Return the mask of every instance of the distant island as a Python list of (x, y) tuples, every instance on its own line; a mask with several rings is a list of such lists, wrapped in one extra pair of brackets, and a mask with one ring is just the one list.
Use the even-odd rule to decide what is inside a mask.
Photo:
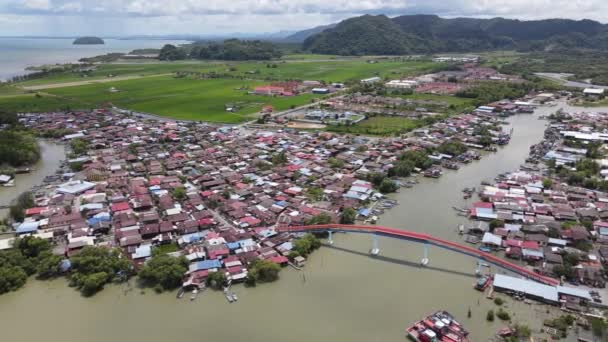
[(104, 40), (102, 38), (96, 37), (80, 37), (76, 39), (75, 39), (73, 43), (75, 45), (101, 45), (105, 44)]

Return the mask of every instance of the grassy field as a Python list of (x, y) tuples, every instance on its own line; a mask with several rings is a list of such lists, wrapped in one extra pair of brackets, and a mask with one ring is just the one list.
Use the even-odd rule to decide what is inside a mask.
[[(196, 80), (192, 79), (179, 79), (169, 76), (160, 76), (149, 78), (72, 87), (49, 89), (48, 93), (76, 104), (85, 104), (88, 108), (92, 108), (110, 104), (123, 108), (180, 119), (193, 120), (201, 120), (214, 122), (237, 123), (248, 119), (250, 114), (257, 113), (265, 104), (271, 104), (278, 110), (287, 109), (292, 105), (296, 106), (309, 103), (314, 95), (305, 95), (290, 97), (273, 97), (248, 95), (247, 90), (264, 83), (257, 81), (245, 81), (230, 79)], [(225, 107), (238, 107), (237, 113), (226, 112)], [(110, 87), (116, 88), (118, 92), (109, 92)]]
[[(87, 80), (107, 79), (108, 75), (119, 76), (140, 76), (166, 74), (177, 72), (196, 72), (207, 73), (212, 72), (229, 75), (233, 77), (243, 77), (253, 79), (270, 79), (283, 80), (288, 79), (311, 80), (323, 80), (329, 82), (342, 82), (371, 77), (375, 75), (397, 77), (403, 75), (410, 75), (429, 71), (438, 66), (437, 63), (426, 61), (380, 61), (376, 63), (369, 63), (363, 59), (357, 58), (346, 60), (327, 61), (328, 56), (323, 60), (316, 60), (313, 56), (305, 60), (293, 61), (253, 62), (207, 62), (195, 61), (173, 62), (146, 62), (123, 64), (103, 64), (98, 66), (97, 70), (88, 73), (88, 77), (83, 77), (80, 73), (68, 72), (54, 74), (44, 78), (25, 81), (17, 84), (19, 86), (27, 86), (71, 82)], [(294, 59), (299, 55), (293, 55)]]
[[(55, 74), (42, 79), (31, 80), (0, 88), (0, 107), (12, 111), (44, 111), (66, 109), (88, 109), (110, 104), (123, 108), (181, 119), (231, 123), (241, 122), (252, 118), (266, 104), (273, 105), (277, 111), (308, 103), (317, 96), (309, 94), (285, 98), (248, 95), (247, 90), (274, 80), (320, 80), (328, 82), (340, 82), (353, 81), (377, 75), (384, 77), (397, 77), (421, 74), (432, 70), (439, 65), (428, 61), (404, 61), (382, 60), (376, 63), (368, 63), (363, 57), (346, 60), (326, 60), (332, 56), (308, 56), (304, 59), (295, 54), (292, 61), (254, 62), (205, 62), (195, 61), (173, 62), (149, 62), (113, 64), (102, 64), (87, 77), (71, 72)], [(176, 72), (213, 73), (220, 74), (220, 79), (196, 79), (197, 75), (181, 78), (168, 76)], [(59, 87), (42, 90), (35, 95), (20, 88), (20, 86), (59, 85)], [(69, 87), (61, 87), (61, 83), (100, 80), (110, 80), (105, 83), (94, 83)], [(135, 76), (148, 76), (144, 78), (113, 81), (108, 75), (116, 77)], [(239, 109), (236, 113), (226, 112), (225, 106), (235, 106)], [(119, 92), (109, 92), (110, 87), (115, 87)]]
[(355, 125), (349, 126), (329, 126), (327, 130), (335, 132), (358, 134), (365, 135), (377, 135), (384, 136), (395, 135), (405, 133), (415, 129), (423, 125), (423, 121), (421, 120), (392, 116), (373, 116)]

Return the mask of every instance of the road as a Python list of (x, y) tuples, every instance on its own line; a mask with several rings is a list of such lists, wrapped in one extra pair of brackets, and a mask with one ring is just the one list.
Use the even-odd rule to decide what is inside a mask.
[(58, 88), (80, 86), (101, 83), (106, 83), (118, 81), (122, 81), (136, 79), (165, 76), (172, 76), (171, 72), (166, 74), (142, 75), (123, 76), (121, 77), (116, 77), (101, 79), (96, 79), (71, 82), (55, 83), (39, 85), (29, 86), (21, 86), (22, 89), (27, 90), (34, 91), (41, 90)]
[(568, 87), (581, 88), (597, 88), (608, 89), (608, 86), (596, 85), (588, 83), (572, 81), (566, 79), (574, 74), (558, 73), (535, 73), (535, 75), (555, 81), (560, 82), (564, 86)]

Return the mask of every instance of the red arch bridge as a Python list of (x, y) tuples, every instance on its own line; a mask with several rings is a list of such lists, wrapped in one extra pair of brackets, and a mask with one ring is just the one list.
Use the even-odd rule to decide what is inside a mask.
[[(522, 266), (515, 264), (486, 252), (453, 242), (438, 238), (428, 234), (414, 232), (393, 228), (381, 226), (355, 225), (329, 224), (325, 225), (291, 226), (280, 226), (276, 229), (280, 232), (300, 233), (305, 232), (317, 232), (321, 233), (326, 232), (329, 234), (329, 243), (333, 245), (332, 232), (342, 232), (371, 234), (374, 236), (371, 254), (378, 254), (379, 252), (377, 236), (382, 236), (405, 240), (417, 243), (424, 244), (424, 256), (422, 260), (422, 265), (426, 265), (429, 261), (428, 256), (428, 251), (430, 246), (434, 246), (454, 252), (477, 258), (486, 262), (513, 272), (530, 279), (549, 285), (554, 286), (559, 285), (559, 281), (553, 278), (541, 275)], [(477, 265), (481, 265), (480, 261)]]

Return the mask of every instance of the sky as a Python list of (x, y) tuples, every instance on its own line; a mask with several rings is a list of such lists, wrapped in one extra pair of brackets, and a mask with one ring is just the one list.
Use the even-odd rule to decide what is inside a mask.
[(236, 33), (254, 34), (284, 31), (295, 31), (340, 21), (346, 18), (366, 14), (384, 14), (391, 16), (406, 14), (435, 14), (445, 17), (502, 17), (526, 20), (551, 18), (592, 19), (608, 24), (608, 0), (374, 0), (0, 0), (0, 36), (24, 35), (71, 36), (91, 35), (108, 36), (189, 34), (208, 36)]

